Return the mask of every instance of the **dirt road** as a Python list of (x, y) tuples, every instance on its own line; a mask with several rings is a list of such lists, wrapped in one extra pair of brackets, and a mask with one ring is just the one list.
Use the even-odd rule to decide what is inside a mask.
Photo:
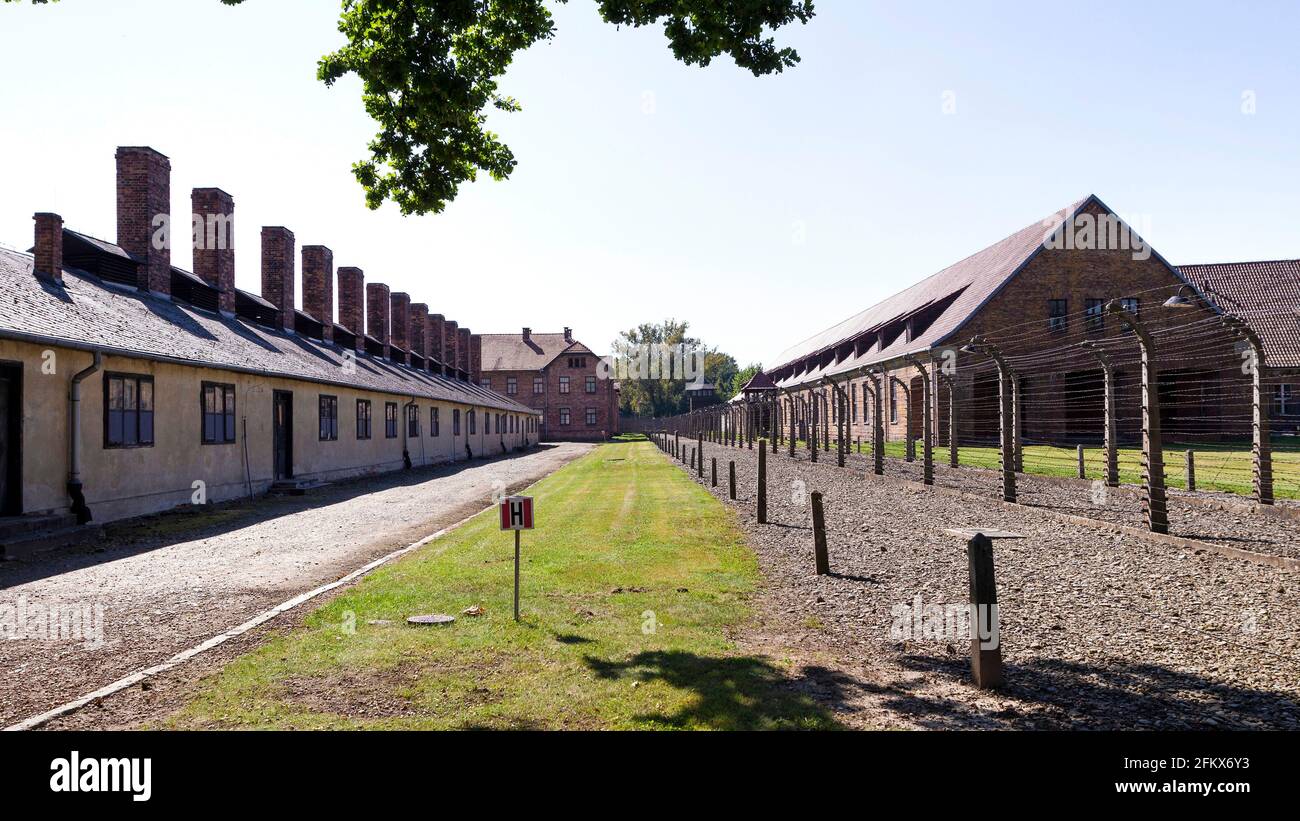
[[(592, 449), (588, 444), (556, 444), (521, 456), (392, 474), (322, 488), (304, 497), (265, 498), (250, 504), (167, 514), (107, 528), (104, 539), (77, 552), (38, 561), (0, 563), (0, 607), (8, 606), (6, 618), (24, 619), (23, 638), (0, 642), (0, 727), (39, 713), (195, 645), (292, 597), (338, 578), (372, 560), (411, 543), (490, 504), (494, 492), (510, 491), (534, 482)], [(50, 628), (45, 617), (53, 611), (61, 628)]]

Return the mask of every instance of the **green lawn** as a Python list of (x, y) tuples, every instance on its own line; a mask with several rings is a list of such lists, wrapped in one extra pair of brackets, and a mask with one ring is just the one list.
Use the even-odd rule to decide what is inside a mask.
[[(499, 529), (494, 510), (372, 575), (307, 618), (305, 627), (275, 636), (257, 650), (235, 660), (205, 683), (190, 703), (160, 725), (169, 728), (720, 728), (829, 728), (836, 725), (827, 713), (781, 684), (785, 673), (764, 658), (739, 654), (727, 636), (750, 616), (748, 599), (759, 578), (756, 562), (730, 512), (646, 441), (607, 443), (533, 487), (538, 530), (524, 533), (522, 624), (512, 620), (513, 540)], [(435, 612), (457, 615), (450, 627), (409, 627), (406, 616)], [(472, 604), (484, 608), (481, 617), (461, 615)]]
[[(1249, 496), (1253, 494), (1252, 458), (1248, 442), (1244, 450), (1238, 445), (1194, 445), (1197, 489), (1229, 492)], [(1077, 449), (1042, 445), (1028, 445), (1023, 448), (1024, 470), (1029, 473), (1065, 477), (1077, 477)], [(1280, 499), (1300, 499), (1300, 444), (1289, 439), (1273, 443), (1273, 463), (1275, 496)], [(1165, 446), (1166, 480), (1170, 487), (1186, 489), (1186, 452), (1188, 445), (1178, 444)], [(992, 469), (999, 469), (999, 448), (963, 446), (959, 450), (960, 465)], [(1117, 453), (1121, 484), (1141, 484), (1141, 450), (1120, 448)], [(1101, 447), (1085, 448), (1085, 474), (1090, 479), (1103, 479), (1104, 451)], [(885, 442), (885, 452), (889, 457), (903, 459), (905, 454), (905, 443), (900, 440)], [(935, 448), (935, 462), (947, 464), (948, 454), (946, 443)], [(859, 442), (862, 454), (870, 454), (869, 440)], [(920, 459), (920, 445), (918, 441), (916, 459)], [(835, 445), (833, 439), (830, 452), (833, 458)], [(798, 448), (805, 448), (805, 442), (799, 441)]]

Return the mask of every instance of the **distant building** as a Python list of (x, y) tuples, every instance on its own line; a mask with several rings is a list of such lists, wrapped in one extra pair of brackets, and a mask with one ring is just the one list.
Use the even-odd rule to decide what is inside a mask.
[(609, 367), (600, 367), (603, 358), (573, 337), (572, 329), (566, 327), (562, 333), (534, 333), (527, 326), (518, 334), (482, 334), (481, 386), (541, 412), (541, 439), (603, 441), (619, 432), (618, 401), (619, 385), (612, 379)]
[(718, 404), (722, 401), (715, 384), (706, 382), (696, 383), (686, 383), (685, 394), (688, 405), (688, 410), (692, 411)]

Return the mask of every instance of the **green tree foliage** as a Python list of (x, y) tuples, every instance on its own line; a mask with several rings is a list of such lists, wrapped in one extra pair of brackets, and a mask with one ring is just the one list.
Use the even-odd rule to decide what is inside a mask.
[[(752, 365), (740, 370), (734, 357), (706, 344), (689, 334), (689, 323), (670, 318), (658, 323), (643, 323), (620, 334), (613, 344), (614, 378), (620, 381), (620, 410), (624, 415), (665, 417), (684, 412), (690, 408), (686, 390), (687, 384), (702, 381), (715, 387), (719, 399), (724, 402), (730, 399), (761, 365)], [(686, 367), (675, 371), (675, 364), (682, 353), (686, 354)], [(694, 369), (702, 358), (702, 379)], [(691, 358), (691, 352), (697, 352), (697, 358)]]
[[(455, 198), (462, 183), (475, 180), (480, 172), (499, 180), (507, 178), (518, 163), (510, 149), (486, 125), (488, 111), (520, 111), (520, 102), (500, 91), (497, 84), (517, 53), (556, 34), (546, 0), (343, 0), (339, 26), (348, 44), (320, 59), (317, 77), (329, 86), (350, 74), (361, 79), (363, 107), (380, 127), (369, 145), (370, 156), (353, 164), (353, 173), (366, 191), (366, 204), (373, 209), (390, 200), (405, 214), (439, 213)], [(794, 49), (777, 46), (770, 32), (794, 22), (806, 23), (814, 15), (812, 0), (597, 0), (596, 8), (605, 21), (619, 26), (641, 27), (661, 23), (673, 55), (686, 64), (705, 66), (724, 53), (756, 76), (778, 73), (800, 61)], [(227, 5), (241, 5), (245, 0), (220, 0)]]

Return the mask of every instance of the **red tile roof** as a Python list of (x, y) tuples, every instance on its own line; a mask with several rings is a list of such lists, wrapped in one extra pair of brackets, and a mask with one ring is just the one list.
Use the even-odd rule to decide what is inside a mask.
[(1288, 260), (1188, 265), (1178, 266), (1182, 273), (1221, 309), (1242, 319), (1261, 337), (1265, 351), (1264, 358), (1266, 367), (1300, 368), (1300, 260)]
[[(922, 334), (909, 342), (904, 334), (870, 357), (873, 362), (928, 350), (957, 330), (1033, 256), (1056, 227), (1096, 197), (1089, 196), (932, 275), (907, 289), (788, 349), (777, 357), (777, 364), (767, 370), (774, 371), (803, 358), (824, 352), (860, 335), (947, 299), (953, 300)], [(781, 384), (792, 384), (807, 381), (806, 377), (796, 377)]]

